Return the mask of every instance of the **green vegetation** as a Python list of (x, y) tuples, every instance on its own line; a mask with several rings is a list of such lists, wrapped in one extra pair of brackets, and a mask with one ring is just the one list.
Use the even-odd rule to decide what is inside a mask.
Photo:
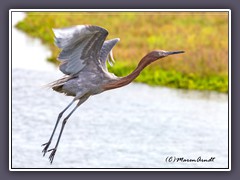
[(149, 52), (156, 49), (173, 50), (185, 50), (184, 54), (175, 55), (156, 62), (147, 67), (136, 80), (136, 82), (141, 82), (153, 85), (163, 85), (176, 88), (194, 89), (203, 90), (214, 90), (220, 92), (228, 92), (228, 14), (224, 12), (134, 12), (73, 12), (69, 13), (65, 12), (29, 12), (24, 20), (17, 25), (18, 28), (26, 32), (31, 36), (41, 38), (44, 44), (47, 44), (52, 50), (52, 56), (48, 60), (57, 64), (56, 58), (60, 50), (54, 46), (52, 28), (57, 28), (82, 24), (91, 24), (101, 26), (105, 28), (109, 31), (108, 39), (119, 37), (121, 40), (114, 49), (114, 55), (116, 62), (115, 67), (109, 67), (109, 70), (119, 76), (124, 76), (133, 71), (137, 64), (144, 55)]

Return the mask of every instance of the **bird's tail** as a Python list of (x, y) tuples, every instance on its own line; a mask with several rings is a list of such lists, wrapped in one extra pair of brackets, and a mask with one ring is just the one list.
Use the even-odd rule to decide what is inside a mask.
[(65, 83), (66, 82), (73, 77), (70, 76), (66, 76), (62, 78), (52, 82), (48, 84), (44, 85), (44, 87), (52, 88), (54, 90), (58, 92), (62, 92), (62, 87)]

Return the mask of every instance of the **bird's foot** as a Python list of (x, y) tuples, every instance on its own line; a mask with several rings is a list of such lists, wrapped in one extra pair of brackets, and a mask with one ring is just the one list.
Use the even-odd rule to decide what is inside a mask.
[(55, 148), (49, 150), (47, 150), (49, 151), (47, 152), (52, 151), (49, 157), (50, 163), (52, 164), (55, 154), (57, 149)]
[(51, 143), (51, 141), (48, 142), (41, 145), (44, 146), (45, 146), (43, 150), (42, 151), (44, 157), (45, 155), (48, 151), (49, 146)]

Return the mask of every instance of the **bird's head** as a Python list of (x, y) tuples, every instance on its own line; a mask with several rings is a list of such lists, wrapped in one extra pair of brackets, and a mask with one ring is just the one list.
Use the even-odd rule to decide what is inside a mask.
[(157, 50), (153, 51), (148, 54), (147, 55), (148, 58), (147, 59), (151, 62), (153, 62), (159, 59), (170, 55), (184, 53), (184, 51), (168, 51), (160, 50)]
[(163, 58), (170, 55), (184, 53), (184, 51), (169, 51), (159, 50), (155, 50), (149, 53), (145, 56), (144, 56), (140, 62), (139, 61), (138, 67), (141, 67), (142, 69), (153, 62), (161, 58)]
[(155, 61), (159, 59), (170, 55), (184, 53), (184, 51), (168, 51), (160, 50), (157, 50), (153, 51), (148, 54), (150, 59), (153, 61)]

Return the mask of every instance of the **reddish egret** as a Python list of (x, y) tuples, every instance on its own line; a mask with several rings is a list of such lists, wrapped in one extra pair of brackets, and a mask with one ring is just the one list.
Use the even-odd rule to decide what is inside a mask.
[[(175, 54), (184, 53), (184, 51), (172, 51), (156, 50), (149, 53), (142, 58), (134, 71), (130, 74), (124, 77), (118, 77), (108, 71), (106, 63), (107, 60), (111, 66), (114, 61), (112, 51), (112, 49), (119, 40), (118, 38), (105, 41), (108, 34), (108, 31), (102, 27), (86, 25), (80, 25), (72, 27), (59, 29), (53, 29), (55, 36), (55, 45), (62, 50), (57, 58), (61, 63), (59, 68), (66, 76), (49, 84), (52, 89), (58, 92), (63, 93), (68, 96), (73, 96), (74, 98), (68, 106), (59, 114), (52, 133), (48, 142), (41, 146), (45, 146), (43, 150), (43, 156), (47, 152), (52, 151), (49, 157), (50, 163), (52, 163), (65, 125), (68, 119), (78, 107), (88, 99), (92, 95), (98, 94), (104, 91), (121, 87), (131, 83), (140, 73), (146, 66), (155, 61), (166, 56)], [(64, 113), (75, 101), (79, 101), (73, 109), (63, 120), (60, 132), (55, 147), (49, 150), (49, 146), (51, 142), (59, 122)]]

